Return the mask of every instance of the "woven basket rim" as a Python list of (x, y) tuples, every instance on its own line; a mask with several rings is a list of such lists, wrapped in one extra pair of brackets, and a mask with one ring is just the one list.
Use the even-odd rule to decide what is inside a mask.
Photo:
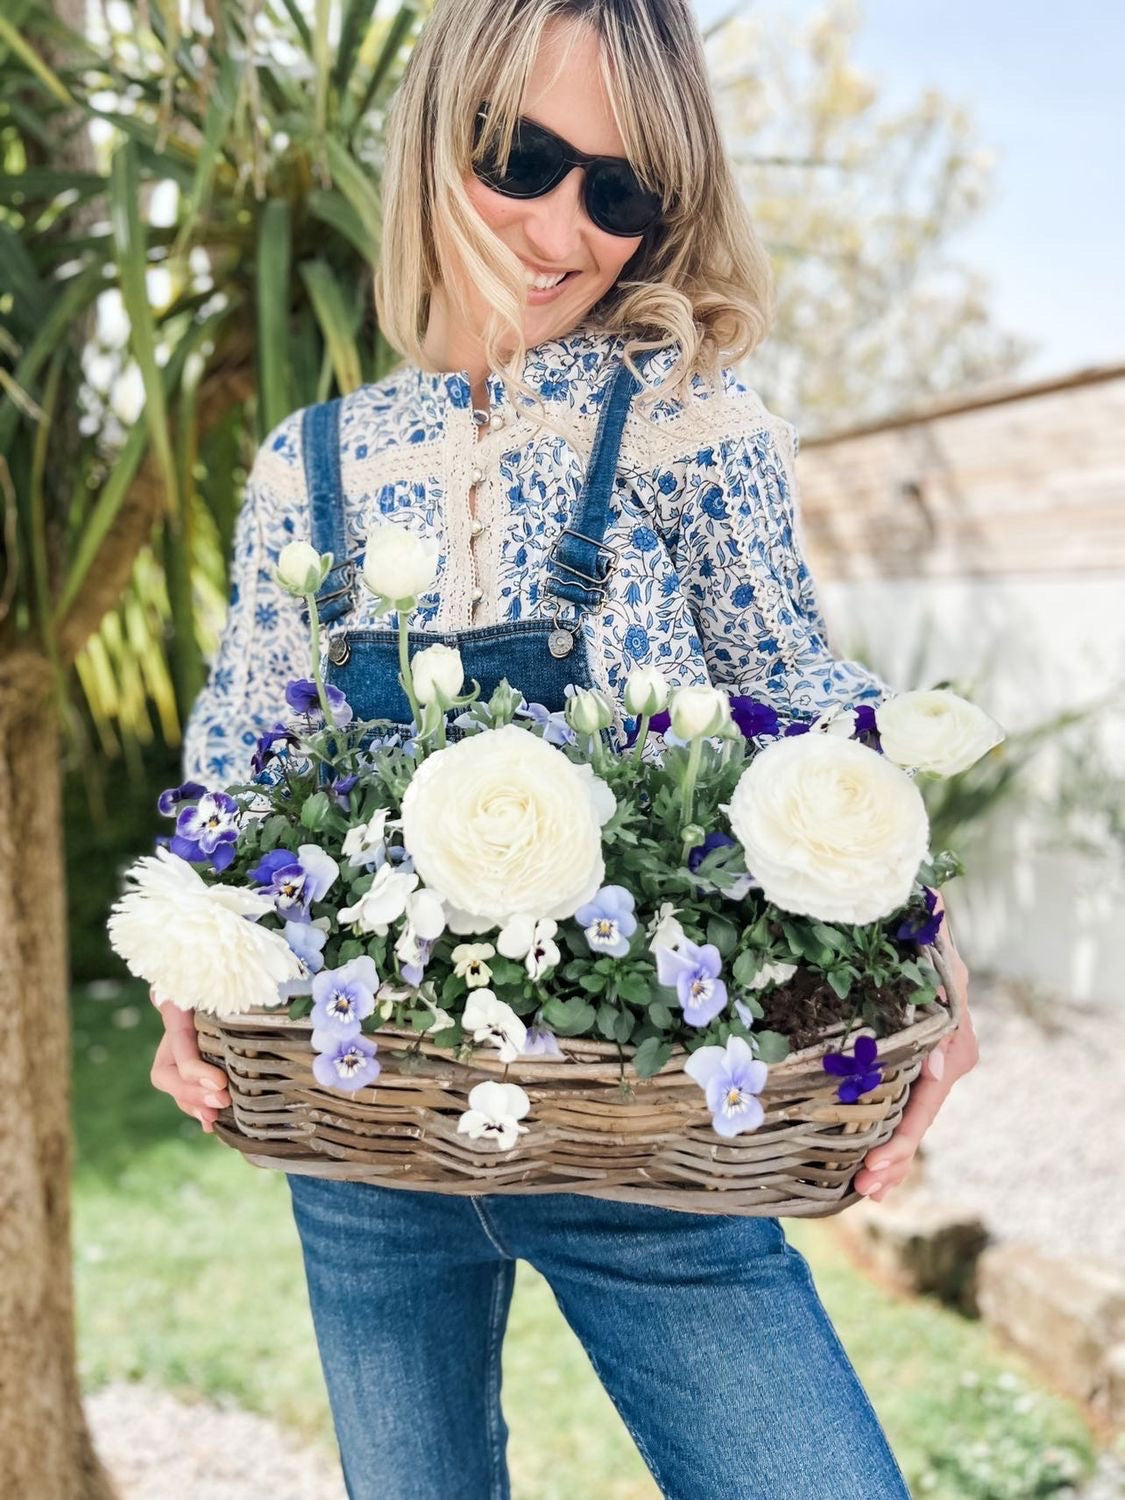
[[(472, 1059), (462, 1063), (451, 1050), (427, 1040), (427, 1034), (408, 1027), (387, 1025), (363, 1034), (372, 1040), (415, 1043), (420, 1054), (453, 1066), (470, 1068), (512, 1080), (540, 1081), (547, 1074), (563, 1074), (569, 1064), (587, 1069), (598, 1067), (617, 1073), (623, 1064), (630, 1065), (637, 1049), (632, 1043), (619, 1044), (597, 1038), (557, 1037), (563, 1059), (534, 1054), (506, 1063), (482, 1046), (475, 1049)], [(950, 1014), (956, 1026), (962, 1020), (963, 1000), (949, 970), (942, 944), (925, 946), (950, 1000), (949, 1006), (937, 998), (915, 1009), (915, 1018), (905, 1027), (877, 1038), (883, 1051), (913, 1050), (916, 1043), (926, 1042), (936, 1027), (941, 1028)], [(291, 1019), (282, 1009), (264, 1008), (222, 1017), (211, 1013), (196, 1013), (199, 1024), (234, 1033), (241, 1030), (266, 1036), (272, 1031), (287, 1033), (311, 1032), (313, 1025), (309, 1018)], [(842, 1020), (825, 1029), (818, 1040), (769, 1065), (770, 1079), (780, 1084), (788, 1075), (821, 1060), (848, 1024)], [(682, 1072), (689, 1055), (681, 1041), (661, 1069), (645, 1078), (658, 1078)], [(873, 1028), (865, 1023), (853, 1025), (848, 1039), (852, 1044), (860, 1035), (874, 1035)], [(568, 1054), (568, 1046), (580, 1055)]]

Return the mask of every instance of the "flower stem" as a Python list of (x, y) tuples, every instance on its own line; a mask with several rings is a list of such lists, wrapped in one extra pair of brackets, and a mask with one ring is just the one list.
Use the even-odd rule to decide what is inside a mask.
[(413, 601), (409, 602), (409, 607), (404, 607), (404, 601), (396, 601), (399, 642), (399, 656), (402, 685), (411, 707), (412, 716), (416, 731), (421, 731), (421, 710), (414, 692), (408, 649), (408, 626), (407, 621), (409, 609), (413, 607)]
[(311, 637), (311, 669), (326, 727), (336, 727), (329, 704), (320, 668), (320, 627), (315, 593), (309, 593), (304, 596), (308, 607)]
[(640, 768), (643, 750), (648, 734), (651, 715), (641, 714), (638, 735), (632, 758), (632, 764), (633, 768)]
[(692, 823), (694, 790), (696, 784), (702, 752), (703, 736), (697, 736), (692, 739), (689, 751), (689, 757), (682, 789), (681, 814), (682, 818), (681, 832)]

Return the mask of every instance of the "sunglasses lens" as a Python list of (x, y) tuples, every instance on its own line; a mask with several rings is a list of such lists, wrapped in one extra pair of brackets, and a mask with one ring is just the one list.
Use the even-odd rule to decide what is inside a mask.
[(607, 232), (624, 236), (641, 235), (660, 215), (662, 204), (659, 195), (646, 190), (626, 163), (599, 162), (590, 171), (587, 189), (587, 207), (593, 221)]
[(561, 162), (557, 145), (550, 136), (524, 126), (515, 130), (506, 167), (502, 166), (497, 156), (489, 151), (475, 169), (477, 175), (496, 190), (512, 196), (531, 197), (543, 193), (557, 176)]

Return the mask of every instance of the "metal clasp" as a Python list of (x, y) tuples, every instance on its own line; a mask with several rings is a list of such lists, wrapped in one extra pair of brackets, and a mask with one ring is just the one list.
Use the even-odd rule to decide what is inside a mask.
[(346, 632), (343, 632), (331, 639), (328, 648), (328, 657), (333, 664), (338, 666), (346, 664), (350, 657), (351, 649), (346, 636)]
[(604, 599), (606, 593), (605, 584), (615, 569), (619, 559), (619, 548), (577, 532), (574, 528), (565, 525), (559, 535), (569, 534), (592, 545), (599, 550), (610, 554), (612, 559), (604, 569), (600, 576), (589, 575), (558, 558), (553, 547), (550, 554), (550, 561), (557, 567), (569, 572), (590, 586), (592, 591), (597, 593)]

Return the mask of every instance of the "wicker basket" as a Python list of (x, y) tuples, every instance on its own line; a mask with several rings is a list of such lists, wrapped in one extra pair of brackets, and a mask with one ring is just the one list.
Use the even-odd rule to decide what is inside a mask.
[[(353, 1094), (321, 1087), (312, 1074), (311, 1023), (268, 1010), (225, 1018), (195, 1012), (201, 1054), (228, 1074), (231, 1105), (216, 1118), (215, 1133), (258, 1167), (453, 1194), (574, 1192), (677, 1209), (721, 1214), (819, 1217), (839, 1212), (861, 1198), (850, 1186), (868, 1152), (891, 1137), (925, 1057), (960, 1022), (962, 1003), (940, 947), (927, 950), (949, 999), (910, 1011), (907, 1027), (878, 1040), (882, 1083), (853, 1104), (836, 1100), (837, 1078), (824, 1071), (821, 1060), (844, 1030), (843, 1022), (825, 1030), (821, 1041), (771, 1065), (761, 1099), (766, 1117), (758, 1129), (727, 1140), (715, 1133), (701, 1087), (683, 1069), (684, 1051), (650, 1077), (637, 1077), (627, 1061), (633, 1049), (594, 1039), (558, 1038), (567, 1060), (503, 1063), (483, 1045), (465, 1065), (412, 1030), (388, 1026), (368, 1035), (379, 1044), (380, 1075)], [(526, 1133), (506, 1152), (456, 1132), (471, 1087), (488, 1078), (521, 1084), (531, 1100)], [(422, 1057), (406, 1060), (391, 1055), (420, 1040)], [(626, 1058), (624, 1089), (621, 1076), (621, 1051)]]

